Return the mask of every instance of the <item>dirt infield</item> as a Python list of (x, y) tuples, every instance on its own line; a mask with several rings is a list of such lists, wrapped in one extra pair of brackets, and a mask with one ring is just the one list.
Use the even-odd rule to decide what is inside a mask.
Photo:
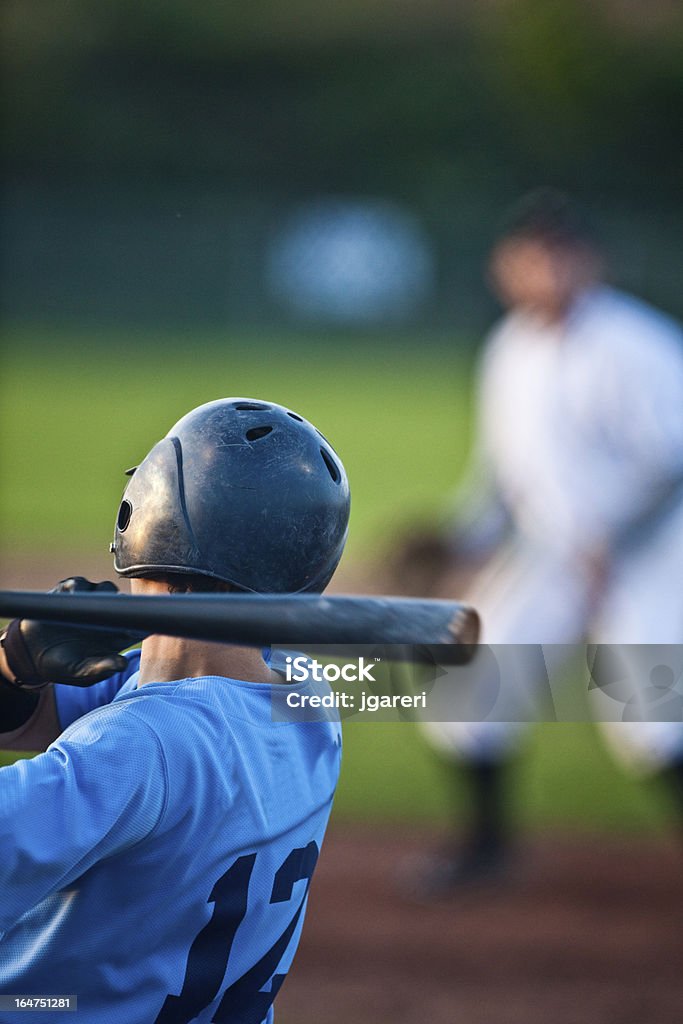
[(435, 837), (412, 831), (337, 826), (330, 831), (314, 882), (306, 925), (295, 966), (277, 1002), (279, 1024), (582, 1024), (678, 1024), (683, 1018), (683, 972), (681, 968), (681, 941), (683, 937), (683, 851), (659, 839), (556, 836), (532, 840), (522, 855), (514, 881), (427, 908), (413, 905), (396, 895), (394, 872), (399, 859), (425, 848)]

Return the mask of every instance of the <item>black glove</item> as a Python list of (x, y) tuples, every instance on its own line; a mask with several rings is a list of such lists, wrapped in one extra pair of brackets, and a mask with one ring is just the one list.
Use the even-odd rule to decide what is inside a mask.
[[(140, 641), (141, 635), (137, 633), (25, 619), (14, 619), (9, 625), (2, 641), (8, 666), (17, 680), (13, 685), (28, 689), (41, 687), (51, 682), (80, 686), (89, 686), (125, 669), (128, 661), (119, 652)], [(93, 583), (82, 577), (74, 577), (60, 582), (52, 592), (67, 593), (90, 591), (118, 592), (118, 588), (110, 582)]]

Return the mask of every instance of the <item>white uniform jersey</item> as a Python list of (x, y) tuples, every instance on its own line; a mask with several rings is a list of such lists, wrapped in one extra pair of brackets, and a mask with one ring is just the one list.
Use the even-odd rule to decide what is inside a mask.
[(642, 302), (605, 286), (584, 293), (562, 324), (546, 325), (518, 311), (508, 315), (492, 333), (483, 362), (480, 435), (485, 455), (518, 531), (536, 542), (567, 554), (617, 545), (630, 526), (658, 504), (659, 496), (683, 477), (683, 333), (673, 321)]
[[(482, 642), (505, 645), (543, 645), (546, 664), (566, 656), (564, 645), (574, 645), (588, 638), (606, 644), (683, 644), (683, 334), (674, 322), (642, 302), (605, 286), (584, 293), (561, 325), (547, 325), (517, 311), (507, 316), (491, 334), (483, 359), (479, 406), (479, 461), (487, 466), (514, 529), (512, 537), (479, 576), (467, 597), (482, 615)], [(603, 727), (622, 756), (652, 766), (682, 755), (683, 727), (680, 723), (618, 723)], [(426, 723), (427, 732), (435, 745), (479, 757), (495, 757), (518, 741), (521, 726), (499, 721), (477, 722)], [(531, 708), (537, 684), (533, 659), (525, 669), (523, 647), (518, 647), (520, 670), (503, 684), (518, 691), (521, 704)], [(584, 556), (596, 553), (607, 558), (607, 575), (597, 602)]]

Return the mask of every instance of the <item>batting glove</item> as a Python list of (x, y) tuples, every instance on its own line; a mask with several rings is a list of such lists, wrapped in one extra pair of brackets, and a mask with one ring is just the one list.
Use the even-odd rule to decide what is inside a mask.
[[(127, 660), (120, 652), (140, 641), (140, 633), (62, 624), (26, 619), (14, 619), (0, 638), (8, 666), (15, 679), (4, 680), (9, 684), (22, 689), (39, 689), (52, 682), (78, 686), (88, 686), (101, 681), (126, 668)], [(51, 592), (68, 593), (91, 591), (115, 593), (119, 590), (111, 581), (92, 583), (83, 577), (73, 577), (60, 582)]]

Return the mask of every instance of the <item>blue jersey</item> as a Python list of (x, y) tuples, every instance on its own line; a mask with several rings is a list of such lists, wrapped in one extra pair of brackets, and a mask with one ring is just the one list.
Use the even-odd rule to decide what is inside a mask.
[[(78, 995), (80, 1015), (91, 1024), (188, 1024), (195, 1021), (255, 1024), (272, 1020), (272, 1003), (290, 966), (301, 931), (311, 876), (319, 853), (339, 771), (341, 748), (339, 723), (323, 719), (315, 722), (273, 721), (271, 700), (279, 701), (290, 688), (215, 677), (147, 684), (138, 689), (136, 670), (88, 690), (58, 687), (57, 707), (62, 725), (72, 722), (46, 752), (0, 770), (0, 994)], [(50, 1011), (49, 1020), (71, 1020), (73, 1015)], [(0, 1022), (20, 1019), (12, 1012), (0, 1011)], [(79, 717), (79, 712), (99, 701), (110, 701)]]

